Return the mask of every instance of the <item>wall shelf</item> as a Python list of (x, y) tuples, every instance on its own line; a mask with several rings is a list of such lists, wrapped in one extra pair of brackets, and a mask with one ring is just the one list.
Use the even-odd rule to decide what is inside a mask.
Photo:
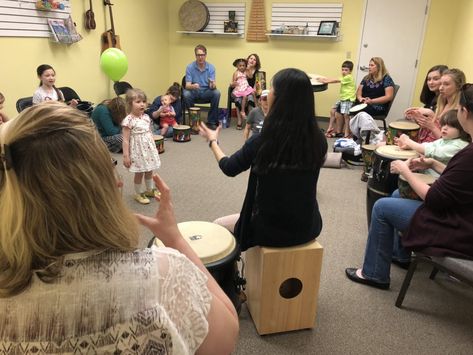
[(177, 33), (182, 34), (190, 35), (205, 36), (219, 36), (238, 37), (243, 37), (244, 33), (228, 33), (224, 32), (204, 31), (177, 31)]
[(272, 33), (268, 33), (265, 35), (271, 38), (282, 38), (295, 39), (316, 40), (324, 40), (335, 41), (339, 41), (342, 39), (342, 35), (314, 35), (308, 34), (310, 35), (298, 34), (288, 34)]

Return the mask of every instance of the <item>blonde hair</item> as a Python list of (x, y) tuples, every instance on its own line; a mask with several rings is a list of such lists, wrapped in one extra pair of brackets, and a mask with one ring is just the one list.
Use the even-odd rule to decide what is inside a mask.
[(146, 102), (147, 100), (146, 94), (142, 90), (134, 88), (135, 89), (131, 89), (127, 90), (125, 97), (126, 105), (126, 110), (128, 114), (131, 113), (133, 101), (137, 99), (140, 99)]
[(440, 94), (437, 101), (436, 114), (437, 116), (441, 114), (444, 110), (446, 105), (449, 104), (452, 106), (450, 107), (454, 109), (458, 106), (460, 98), (460, 93), (462, 86), (466, 83), (466, 78), (464, 72), (459, 69), (454, 68), (446, 70), (442, 73), (442, 77), (447, 75), (451, 77), (455, 85), (457, 90), (453, 97), (452, 101), (448, 104), (447, 99)]
[(372, 57), (369, 61), (373, 61), (377, 68), (377, 72), (375, 75), (369, 74), (365, 76), (366, 81), (367, 80), (371, 80), (374, 82), (379, 82), (383, 80), (384, 76), (389, 74), (389, 73), (385, 66), (384, 61), (381, 57)]
[(27, 288), (35, 272), (44, 281), (51, 281), (59, 276), (65, 254), (95, 250), (102, 251), (107, 249), (129, 251), (136, 249), (138, 244), (138, 228), (136, 219), (125, 206), (118, 191), (110, 155), (92, 123), (85, 114), (62, 103), (49, 101), (34, 106), (23, 111), (17, 118), (0, 126), (0, 146), (5, 157), (0, 163), (0, 264), (0, 297), (8, 297), (19, 293)]

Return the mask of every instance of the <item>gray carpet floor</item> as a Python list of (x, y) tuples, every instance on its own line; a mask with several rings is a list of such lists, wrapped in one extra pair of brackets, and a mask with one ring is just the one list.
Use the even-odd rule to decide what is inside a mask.
[[(393, 266), (391, 270), (391, 290), (383, 291), (356, 284), (346, 279), (344, 272), (345, 267), (361, 266), (366, 241), (367, 229), (365, 203), (366, 183), (360, 181), (361, 167), (346, 166), (340, 169), (322, 168), (318, 186), (318, 199), (324, 222), (324, 228), (318, 240), (324, 247), (324, 256), (320, 287), (316, 325), (313, 329), (259, 336), (244, 304), (240, 316), (240, 336), (235, 354), (456, 354), (473, 354), (473, 290), (444, 274), (439, 274), (434, 282), (428, 279), (430, 269), (424, 266), (419, 269), (414, 277), (405, 299), (403, 310), (393, 306), (406, 271)], [(248, 173), (232, 178), (222, 175), (210, 150), (202, 137), (193, 135), (189, 143), (178, 143), (168, 139), (165, 143), (165, 153), (161, 154), (162, 166), (158, 172), (171, 187), (178, 222), (196, 220), (211, 221), (220, 216), (239, 212), (244, 198)], [(143, 207), (133, 200), (133, 176), (121, 166), (121, 155), (115, 154), (119, 162), (118, 169), (124, 178), (125, 184), (123, 197), (133, 211), (151, 215), (157, 209), (157, 201)], [(231, 154), (243, 144), (242, 132), (232, 127), (221, 131), (220, 144), (224, 152)], [(142, 229), (142, 246), (146, 245), (151, 236), (150, 232)]]

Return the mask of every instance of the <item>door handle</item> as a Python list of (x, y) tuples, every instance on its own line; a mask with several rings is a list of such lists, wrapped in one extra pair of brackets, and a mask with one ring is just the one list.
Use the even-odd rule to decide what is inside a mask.
[(365, 66), (360, 66), (360, 68), (359, 66), (360, 70), (365, 71), (367, 71), (369, 68)]

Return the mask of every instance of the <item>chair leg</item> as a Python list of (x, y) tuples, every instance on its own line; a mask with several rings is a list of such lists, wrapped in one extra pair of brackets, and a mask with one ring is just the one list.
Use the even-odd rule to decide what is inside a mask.
[(439, 269), (434, 266), (431, 273), (429, 277), (432, 280), (434, 280), (435, 277), (439, 271)]
[(385, 134), (386, 134), (387, 130), (387, 126), (386, 121), (387, 120), (383, 119), (383, 126)]
[(398, 295), (395, 305), (396, 307), (401, 308), (404, 298), (408, 288), (409, 288), (411, 280), (416, 269), (418, 261), (415, 257), (411, 262), (410, 266), (407, 273), (405, 277), (401, 288)]

